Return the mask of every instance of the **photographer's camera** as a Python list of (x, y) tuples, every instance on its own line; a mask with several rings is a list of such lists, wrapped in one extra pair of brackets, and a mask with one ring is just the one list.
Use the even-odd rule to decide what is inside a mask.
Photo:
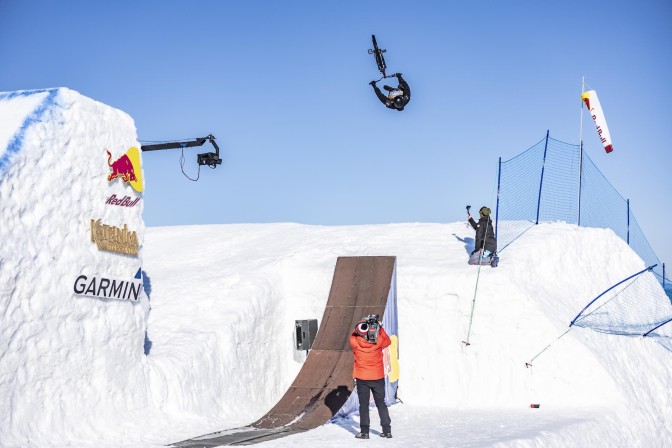
[(367, 323), (368, 327), (366, 338), (368, 342), (373, 344), (377, 343), (378, 335), (380, 326), (379, 319), (379, 315), (375, 314), (371, 314), (364, 319)]

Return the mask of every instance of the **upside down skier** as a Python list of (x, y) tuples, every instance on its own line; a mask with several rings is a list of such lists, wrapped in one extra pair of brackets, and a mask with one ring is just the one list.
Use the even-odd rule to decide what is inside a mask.
[(469, 264), (481, 264), (481, 260), (487, 260), (486, 264), (491, 264), (492, 268), (497, 266), (498, 258), (496, 254), (497, 248), (497, 242), (495, 237), (493, 225), (490, 216), (491, 210), (485, 206), (481, 207), (479, 211), (479, 219), (478, 223), (473, 219), (470, 213), (470, 206), (467, 207), (468, 220), (471, 226), (476, 230), (475, 241), (475, 247), (470, 256)]
[(389, 93), (385, 96), (376, 85), (377, 81), (371, 81), (369, 84), (373, 87), (376, 94), (380, 101), (387, 107), (399, 111), (403, 111), (405, 106), (409, 103), (411, 94), (409, 85), (402, 77), (402, 73), (397, 73), (393, 75), (398, 78), (398, 87), (392, 87), (385, 85), (382, 87)]

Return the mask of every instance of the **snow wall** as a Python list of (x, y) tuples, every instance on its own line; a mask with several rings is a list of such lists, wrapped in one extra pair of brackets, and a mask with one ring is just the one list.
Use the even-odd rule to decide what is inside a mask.
[(65, 437), (90, 432), (92, 422), (117, 423), (123, 413), (145, 406), (147, 386), (143, 380), (143, 349), (149, 305), (139, 277), (142, 260), (139, 250), (144, 237), (141, 157), (134, 122), (127, 114), (64, 88), (0, 93), (0, 280), (0, 438), (4, 433), (5, 443), (40, 445), (40, 436), (55, 432)]

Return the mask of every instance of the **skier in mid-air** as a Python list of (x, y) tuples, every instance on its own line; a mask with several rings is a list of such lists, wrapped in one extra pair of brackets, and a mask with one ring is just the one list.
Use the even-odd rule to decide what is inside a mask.
[(376, 84), (377, 81), (371, 81), (369, 84), (373, 87), (376, 94), (380, 101), (387, 107), (401, 112), (410, 100), (410, 96), (411, 94), (409, 85), (402, 77), (402, 73), (397, 73), (394, 75), (398, 80), (398, 85), (396, 88), (385, 85), (382, 87), (388, 92), (387, 96), (383, 94)]

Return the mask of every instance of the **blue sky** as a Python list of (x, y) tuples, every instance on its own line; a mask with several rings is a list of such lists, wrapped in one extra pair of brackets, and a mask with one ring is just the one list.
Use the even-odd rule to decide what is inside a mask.
[[(203, 169), (198, 183), (181, 175), (178, 150), (145, 153), (145, 220), (148, 226), (223, 223), (288, 222), (329, 225), (405, 222), (452, 222), (464, 219), (464, 204), (495, 206), (498, 157), (509, 159), (543, 138), (548, 128), (557, 140), (579, 143), (581, 77), (600, 94), (615, 150), (606, 155), (589, 118), (584, 114), (584, 149), (624, 198), (630, 198), (631, 208), (657, 255), (666, 262), (672, 253), (670, 192), (672, 156), (667, 144), (672, 114), (672, 5), (669, 1), (611, 2), (503, 2), (235, 1), (119, 1), (113, 2), (0, 0), (0, 91), (64, 86), (129, 113), (134, 118), (140, 141), (177, 140), (215, 134), (224, 163), (215, 170)], [(412, 88), (412, 102), (400, 113), (383, 108), (367, 83), (379, 77), (372, 56), (367, 53), (372, 33), (386, 50), (388, 72), (402, 72)], [(196, 176), (196, 153), (212, 150), (210, 146), (186, 151), (186, 173)]]

